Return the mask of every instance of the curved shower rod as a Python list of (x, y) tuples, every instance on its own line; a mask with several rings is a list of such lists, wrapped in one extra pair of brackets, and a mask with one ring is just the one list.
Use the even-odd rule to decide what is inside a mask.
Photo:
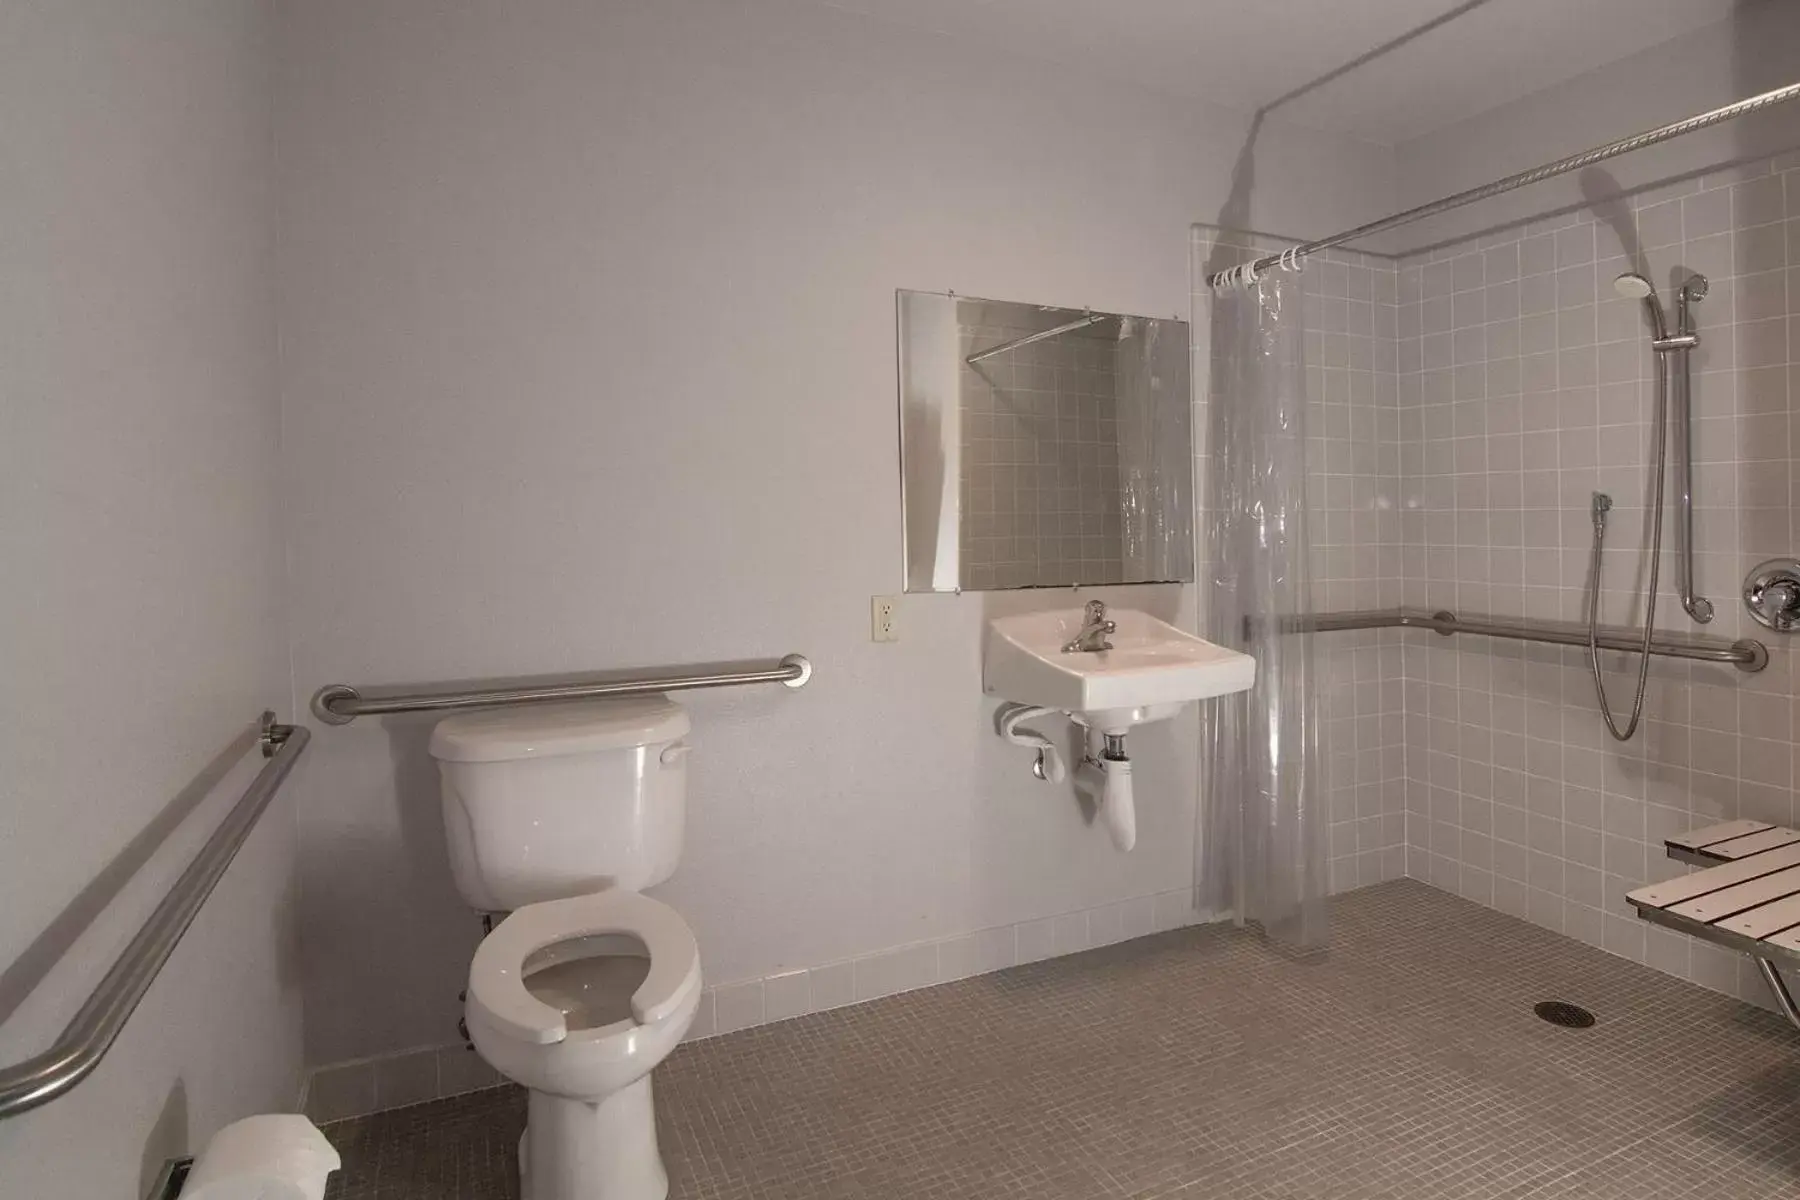
[(1542, 165), (1334, 235), (1305, 243), (1211, 275), (1208, 283), (1217, 288), (1254, 280), (1264, 271), (1283, 265), (1296, 265), (1308, 255), (1436, 215), (1749, 114), (1768, 107), (1800, 99), (1800, 81), (1680, 121), (1654, 128)]

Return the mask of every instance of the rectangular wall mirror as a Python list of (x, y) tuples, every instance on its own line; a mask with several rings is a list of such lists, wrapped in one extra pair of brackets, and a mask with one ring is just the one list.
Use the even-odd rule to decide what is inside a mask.
[(1193, 485), (1188, 324), (1183, 321), (903, 290), (897, 296), (906, 591), (937, 592), (1153, 582), (1190, 582), (1193, 578)]

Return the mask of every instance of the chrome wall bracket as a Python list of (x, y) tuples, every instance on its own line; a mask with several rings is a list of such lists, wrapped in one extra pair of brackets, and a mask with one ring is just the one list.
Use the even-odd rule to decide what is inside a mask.
[(294, 730), (294, 726), (278, 723), (274, 710), (264, 710), (261, 714), (259, 720), (258, 744), (264, 758), (273, 758), (286, 743)]

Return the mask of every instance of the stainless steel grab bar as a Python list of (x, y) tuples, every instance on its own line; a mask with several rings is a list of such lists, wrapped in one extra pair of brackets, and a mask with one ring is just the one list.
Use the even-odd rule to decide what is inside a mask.
[(107, 1053), (303, 751), (311, 735), (305, 728), (276, 724), (273, 713), (263, 713), (261, 743), (267, 763), (110, 968), (58, 1039), (46, 1050), (22, 1062), (0, 1068), (0, 1119), (18, 1115), (63, 1095), (88, 1075)]
[[(1585, 647), (1589, 642), (1586, 627), (1527, 622), (1514, 623), (1461, 619), (1448, 610), (1401, 609), (1317, 614), (1282, 619), (1282, 632), (1319, 632), (1395, 628), (1426, 628), (1445, 636), (1465, 634), (1495, 638)], [(1751, 638), (1730, 641), (1720, 638), (1657, 638), (1650, 644), (1651, 655), (1730, 664), (1747, 673), (1759, 672), (1769, 664), (1769, 652), (1764, 644)], [(1603, 630), (1597, 642), (1604, 649), (1634, 651), (1641, 648), (1641, 634), (1622, 630)]]
[(359, 716), (417, 712), (439, 712), (478, 707), (563, 700), (643, 695), (672, 691), (772, 683), (780, 683), (797, 690), (810, 680), (813, 666), (802, 654), (789, 654), (774, 662), (735, 668), (636, 676), (613, 679), (425, 693), (397, 691), (370, 696), (347, 684), (322, 686), (311, 699), (311, 710), (322, 723), (346, 725)]

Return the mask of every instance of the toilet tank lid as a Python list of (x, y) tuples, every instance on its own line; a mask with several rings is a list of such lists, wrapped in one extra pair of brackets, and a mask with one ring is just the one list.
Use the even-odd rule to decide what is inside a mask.
[(437, 760), (456, 762), (494, 762), (666, 744), (687, 734), (691, 726), (686, 711), (663, 695), (603, 700), (547, 703), (467, 713), (441, 720), (433, 730), (428, 751)]

